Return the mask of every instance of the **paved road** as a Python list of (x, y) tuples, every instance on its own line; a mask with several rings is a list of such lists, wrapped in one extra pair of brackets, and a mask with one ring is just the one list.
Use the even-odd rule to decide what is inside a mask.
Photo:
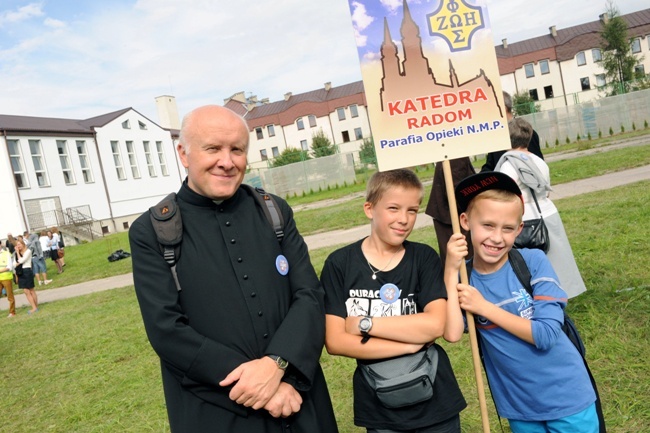
[[(611, 188), (650, 179), (650, 165), (587, 179), (571, 182), (554, 186), (551, 196), (555, 200)], [(128, 286), (133, 284), (132, 274), (125, 274), (98, 280), (90, 281), (65, 287), (45, 290), (37, 290), (39, 304), (110, 289)], [(370, 230), (368, 225), (344, 230), (340, 230), (305, 236), (305, 240), (310, 250), (331, 246), (350, 243), (363, 237), (369, 235)], [(433, 226), (431, 218), (421, 212), (417, 219), (415, 228)], [(25, 296), (21, 294), (16, 296), (16, 307), (28, 306)], [(7, 297), (0, 299), (0, 310), (8, 310)], [(20, 310), (18, 314), (24, 314)]]

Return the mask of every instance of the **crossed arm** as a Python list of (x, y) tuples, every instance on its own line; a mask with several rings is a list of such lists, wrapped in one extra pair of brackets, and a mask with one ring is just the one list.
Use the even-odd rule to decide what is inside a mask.
[(361, 344), (361, 335), (358, 324), (362, 317), (354, 316), (349, 316), (345, 318), (330, 314), (326, 314), (326, 335), (325, 342), (328, 353), (335, 355), (340, 355), (358, 359), (379, 359), (414, 353), (441, 336), (444, 329), (445, 319), (445, 299), (438, 299), (428, 303), (422, 313), (410, 315), (387, 317), (373, 317), (373, 326), (370, 332), (371, 338), (365, 344)]

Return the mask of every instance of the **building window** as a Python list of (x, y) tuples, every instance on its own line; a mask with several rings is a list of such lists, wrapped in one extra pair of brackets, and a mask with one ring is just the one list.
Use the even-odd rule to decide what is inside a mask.
[(596, 84), (598, 88), (602, 87), (606, 85), (606, 78), (605, 74), (598, 74), (597, 73), (596, 78), (597, 83)]
[(542, 75), (547, 74), (550, 72), (548, 60), (542, 60), (539, 62), (540, 70), (540, 71)]
[(363, 138), (362, 129), (360, 128), (355, 128), (354, 131), (355, 135), (355, 139), (357, 140), (361, 140)]
[(584, 51), (580, 51), (582, 52), (578, 52), (576, 56), (577, 64), (578, 66), (582, 66), (586, 64), (586, 57)]
[(581, 87), (583, 91), (592, 89), (591, 88), (590, 85), (589, 77), (584, 77), (580, 79)]
[(544, 88), (545, 98), (547, 99), (551, 99), (554, 97), (553, 94), (553, 90), (552, 86), (545, 86)]
[(304, 128), (304, 122), (302, 117), (300, 118), (298, 118), (296, 122), (298, 131), (299, 130), (303, 130)]
[(153, 157), (151, 153), (151, 149), (149, 141), (143, 141), (143, 147), (145, 155), (145, 159), (150, 177), (157, 177)]
[(355, 118), (358, 117), (358, 109), (357, 105), (350, 105), (349, 107), (351, 115), (351, 118)]
[(81, 169), (85, 184), (86, 183), (93, 183), (94, 181), (91, 170), (88, 157), (86, 150), (86, 145), (85, 141), (76, 141), (77, 153), (78, 153)]
[(307, 140), (300, 140), (301, 148), (303, 151), (308, 151), (309, 149), (308, 145)]
[(136, 179), (140, 178), (140, 174), (138, 166), (137, 159), (132, 141), (126, 141), (127, 155), (131, 169), (133, 178)]
[(342, 108), (337, 108), (338, 120), (341, 121), (342, 121), (346, 119), (345, 113), (345, 109), (341, 107)]
[(140, 130), (147, 130), (147, 125), (144, 123), (140, 121), (138, 121), (138, 123)]
[(47, 174), (43, 156), (42, 152), (42, 148), (40, 140), (29, 140), (29, 145), (33, 163), (36, 176), (38, 184), (41, 187), (49, 186), (49, 180)]
[(268, 159), (267, 150), (265, 149), (261, 149), (260, 152), (260, 156), (262, 161), (267, 161)]
[(67, 147), (67, 142), (64, 140), (57, 140), (56, 143), (63, 175), (66, 185), (76, 184), (75, 183), (74, 173), (71, 165)]
[(317, 125), (316, 118), (317, 117), (313, 115), (309, 115), (308, 118), (309, 123), (310, 127), (311, 128), (318, 126)]
[(168, 176), (168, 173), (166, 161), (163, 149), (162, 142), (157, 140), (156, 145), (158, 157), (158, 161), (160, 165), (161, 173), (164, 176)]
[(121, 124), (123, 129), (130, 129), (130, 125), (129, 120), (126, 120)]
[(129, 228), (129, 222), (123, 222), (123, 229), (125, 229), (125, 230)]
[(640, 39), (639, 38), (635, 38), (632, 42), (631, 45), (631, 49), (632, 53), (640, 53), (641, 51)]
[(602, 61), (602, 54), (600, 49), (592, 49), (592, 58), (594, 63), (597, 62)]
[(8, 147), (10, 160), (17, 188), (28, 188), (29, 186), (25, 172), (24, 166), (22, 160), (19, 143), (17, 140), (7, 140)]
[(526, 78), (529, 78), (534, 77), (534, 67), (532, 63), (528, 64), (525, 64), (524, 67)]
[(125, 180), (126, 178), (124, 170), (118, 141), (111, 141), (111, 145), (116, 172), (118, 180)]
[(634, 68), (635, 77), (637, 78), (641, 78), (645, 77), (645, 72), (644, 65), (642, 64), (638, 65), (637, 64)]
[(272, 147), (272, 154), (274, 158), (280, 157), (279, 156), (279, 152), (278, 147)]
[(347, 131), (342, 131), (342, 136), (343, 142), (349, 142), (350, 140), (349, 132)]
[(537, 89), (530, 89), (529, 92), (530, 97), (534, 100), (537, 101), (539, 100)]
[(267, 130), (269, 137), (274, 137), (275, 135), (274, 125), (270, 124), (272, 125), (267, 125)]
[(256, 136), (258, 140), (262, 140), (264, 138), (263, 133), (263, 131), (261, 127), (257, 127), (256, 129), (255, 127)]

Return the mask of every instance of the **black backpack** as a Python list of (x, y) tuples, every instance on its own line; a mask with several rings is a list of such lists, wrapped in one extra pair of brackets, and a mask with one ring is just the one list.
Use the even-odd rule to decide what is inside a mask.
[[(596, 395), (596, 399), (595, 403), (599, 421), (599, 433), (606, 433), (606, 428), (599, 394), (595, 380), (591, 372), (586, 359), (586, 350), (584, 344), (575, 324), (565, 310), (563, 310), (564, 316), (564, 322), (562, 325), (562, 330), (580, 353), (594, 390)], [(533, 289), (531, 283), (531, 275), (528, 267), (522, 255), (517, 249), (513, 248), (508, 255), (508, 259), (515, 274), (520, 282), (532, 298), (533, 296)], [(472, 259), (466, 263), (467, 269), (468, 280), (470, 279), (472, 270)], [(483, 357), (481, 352), (481, 359), (483, 362)]]
[[(183, 235), (182, 220), (176, 198), (176, 193), (170, 193), (156, 205), (149, 209), (151, 221), (163, 256), (170, 268), (178, 291), (181, 290), (176, 270), (176, 264), (180, 255), (180, 247)], [(261, 188), (244, 184), (240, 185), (254, 198), (256, 203), (260, 206), (273, 230), (279, 243), (284, 239), (284, 219), (274, 198)]]

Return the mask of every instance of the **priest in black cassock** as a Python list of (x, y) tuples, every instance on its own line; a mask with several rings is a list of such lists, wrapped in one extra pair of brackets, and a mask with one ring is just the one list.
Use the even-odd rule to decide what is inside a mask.
[(183, 119), (178, 147), (179, 156), (189, 175), (176, 195), (183, 224), (183, 237), (176, 267), (181, 290), (177, 290), (170, 268), (164, 260), (148, 212), (138, 218), (129, 230), (135, 288), (148, 338), (161, 361), (162, 379), (171, 431), (178, 433), (207, 433), (211, 432), (246, 433), (337, 433), (337, 428), (329, 395), (319, 361), (324, 341), (324, 293), (310, 261), (306, 244), (296, 228), (292, 211), (284, 200), (274, 196), (285, 221), (284, 238), (280, 244), (260, 206), (245, 188), (240, 187), (246, 170), (249, 130), (244, 120), (232, 111), (218, 106), (204, 106), (194, 110)]

